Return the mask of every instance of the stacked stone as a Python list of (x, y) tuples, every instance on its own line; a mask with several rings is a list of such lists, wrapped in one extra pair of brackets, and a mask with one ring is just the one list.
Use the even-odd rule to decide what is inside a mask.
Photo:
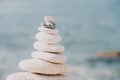
[(56, 27), (55, 21), (52, 17), (48, 16), (47, 15), (44, 19), (44, 23), (42, 23), (40, 28), (38, 29), (41, 31), (36, 34), (36, 38), (38, 41), (34, 43), (34, 48), (39, 51), (32, 52), (31, 57), (32, 55), (33, 59), (30, 59), (24, 60), (20, 62), (19, 67), (24, 70), (28, 72), (23, 72), (15, 73), (11, 75), (6, 79), (9, 80), (76, 80), (73, 76), (65, 74), (67, 71), (67, 66), (63, 63), (66, 61), (67, 57), (63, 52), (64, 52), (64, 47), (58, 44), (62, 39), (61, 36), (58, 35), (59, 30)]

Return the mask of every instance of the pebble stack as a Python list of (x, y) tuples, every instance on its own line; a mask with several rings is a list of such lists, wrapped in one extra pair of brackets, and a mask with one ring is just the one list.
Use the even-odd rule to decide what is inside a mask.
[(48, 16), (47, 15), (44, 19), (44, 21), (39, 28), (38, 28), (40, 32), (37, 33), (36, 36), (37, 41), (35, 42), (33, 46), (34, 46), (34, 47), (37, 51), (31, 53), (31, 55), (33, 59), (30, 59), (24, 60), (19, 63), (19, 67), (23, 70), (27, 71), (25, 72), (21, 72), (15, 73), (11, 75), (8, 76), (7, 80), (79, 80), (77, 79), (71, 75), (66, 74), (68, 71), (67, 66), (63, 63), (67, 60), (67, 56), (63, 53), (65, 49), (64, 48), (64, 47), (58, 44), (62, 39), (60, 35), (58, 35), (59, 31), (56, 26), (55, 21), (52, 17)]

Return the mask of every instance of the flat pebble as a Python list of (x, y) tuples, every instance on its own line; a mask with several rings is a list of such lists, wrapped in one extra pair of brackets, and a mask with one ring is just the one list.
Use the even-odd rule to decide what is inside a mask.
[(40, 32), (36, 34), (36, 39), (43, 42), (50, 44), (56, 44), (62, 40), (61, 36), (57, 35), (53, 35), (42, 32)]
[(59, 32), (59, 30), (57, 28), (53, 29), (46, 28), (43, 26), (42, 26), (38, 28), (39, 31), (44, 32), (48, 34), (58, 34)]
[(34, 51), (36, 52), (32, 52), (31, 56), (36, 59), (39, 59), (51, 62), (56, 63), (63, 63), (67, 60), (67, 56), (64, 54), (55, 54), (47, 52), (39, 51)]
[(78, 79), (78, 78), (74, 76), (69, 74), (63, 75), (49, 76), (47, 76), (36, 74), (31, 73), (27, 72), (18, 72), (20, 73), (16, 73), (9, 75), (11, 76), (8, 76), (7, 80), (80, 80), (82, 79)]
[(29, 60), (24, 60), (20, 62), (19, 67), (24, 70), (30, 72), (44, 74), (54, 75), (57, 74), (65, 74), (67, 72), (67, 68), (66, 65), (62, 64), (56, 64), (41, 60), (35, 59), (27, 59)]
[(34, 46), (35, 49), (42, 51), (55, 52), (56, 52), (60, 53), (64, 51), (64, 47), (58, 44), (53, 45), (55, 44), (47, 44), (43, 42), (39, 41), (36, 41), (38, 42), (35, 42), (33, 46)]

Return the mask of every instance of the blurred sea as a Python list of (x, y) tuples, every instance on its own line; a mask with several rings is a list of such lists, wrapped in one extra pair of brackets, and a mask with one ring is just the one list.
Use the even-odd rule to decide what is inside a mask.
[(35, 35), (38, 31), (39, 24), (42, 22), (44, 16), (49, 15), (55, 18), (57, 23), (57, 25), (60, 31), (60, 35), (63, 37), (63, 41), (60, 44), (66, 47), (65, 53), (68, 55), (68, 59), (67, 63), (70, 68), (70, 72), (75, 75), (80, 77), (84, 80), (120, 80), (120, 63), (118, 62), (107, 63), (105, 62), (93, 63), (89, 63), (85, 61), (89, 56), (94, 56), (94, 54), (98, 51), (110, 50), (115, 50), (120, 51), (120, 0), (0, 0), (0, 80), (5, 80), (8, 75), (15, 72), (20, 71), (22, 70), (18, 68), (18, 64), (21, 60), (26, 59), (32, 57), (30, 55), (32, 51), (35, 51), (33, 47), (33, 43), (37, 40), (35, 40)]

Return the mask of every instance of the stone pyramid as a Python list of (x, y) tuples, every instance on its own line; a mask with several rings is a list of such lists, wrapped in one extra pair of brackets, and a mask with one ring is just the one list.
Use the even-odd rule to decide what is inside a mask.
[(7, 80), (79, 80), (77, 79), (73, 76), (67, 73), (68, 71), (67, 66), (63, 63), (67, 60), (67, 56), (63, 53), (65, 49), (64, 48), (64, 47), (58, 44), (62, 39), (60, 35), (58, 35), (59, 31), (56, 26), (55, 21), (52, 17), (48, 16), (47, 15), (44, 19), (44, 21), (41, 25), (41, 27), (39, 27), (39, 31), (41, 31), (37, 33), (36, 36), (37, 41), (34, 43), (34, 47), (37, 51), (31, 53), (31, 55), (33, 59), (30, 59), (24, 60), (19, 63), (19, 67), (23, 70), (27, 71), (25, 72), (20, 72), (12, 74), (8, 76)]

